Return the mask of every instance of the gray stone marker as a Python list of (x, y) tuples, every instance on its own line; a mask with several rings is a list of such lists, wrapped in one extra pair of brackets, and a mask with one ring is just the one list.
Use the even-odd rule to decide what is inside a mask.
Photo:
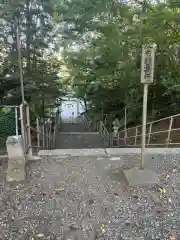
[(22, 136), (9, 136), (6, 141), (6, 145), (8, 154), (8, 167), (7, 171), (6, 180), (8, 182), (18, 181), (22, 181), (25, 180), (26, 176), (26, 172), (25, 170), (26, 164), (26, 160), (24, 154), (23, 147)]

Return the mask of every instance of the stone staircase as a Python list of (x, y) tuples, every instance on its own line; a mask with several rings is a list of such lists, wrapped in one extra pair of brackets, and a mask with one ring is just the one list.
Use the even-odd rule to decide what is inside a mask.
[(62, 123), (60, 127), (59, 126), (59, 131), (62, 132), (70, 133), (71, 132), (88, 132), (88, 130), (87, 126), (83, 123)]
[(57, 134), (56, 140), (56, 144), (55, 148), (58, 149), (73, 149), (92, 148), (104, 148), (108, 146), (100, 135), (99, 132), (89, 132), (86, 126), (82, 123), (78, 123), (74, 124), (70, 123), (63, 123)]

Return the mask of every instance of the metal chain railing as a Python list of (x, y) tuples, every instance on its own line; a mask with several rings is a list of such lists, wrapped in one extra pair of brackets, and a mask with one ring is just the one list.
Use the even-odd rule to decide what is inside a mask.
[(32, 149), (35, 148), (40, 149), (38, 148), (50, 149), (54, 148), (56, 136), (56, 120), (52, 121), (53, 120), (48, 120), (46, 121), (38, 116), (35, 111), (31, 108), (27, 102), (26, 102), (20, 105), (20, 115), (21, 129), (24, 145), (24, 150), (26, 154), (32, 154)]

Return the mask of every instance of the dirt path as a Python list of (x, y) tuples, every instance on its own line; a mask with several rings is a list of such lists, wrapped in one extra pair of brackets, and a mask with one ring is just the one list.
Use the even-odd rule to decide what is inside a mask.
[[(162, 186), (154, 186), (147, 188), (131, 188), (126, 186), (121, 170), (128, 166), (129, 155), (122, 158), (124, 163), (117, 161), (109, 161), (108, 159), (94, 158), (83, 158), (47, 157), (38, 162), (31, 163), (28, 167), (28, 174), (26, 182), (18, 185), (8, 185), (4, 182), (6, 165), (6, 161), (0, 165), (0, 239), (29, 240), (37, 239), (50, 240), (70, 240), (74, 239), (83, 240), (97, 240), (104, 239), (110, 240), (119, 239), (123, 240), (158, 239), (162, 240), (169, 239), (180, 239), (180, 217), (179, 219), (180, 209), (179, 201), (180, 191), (179, 180), (180, 176), (179, 159), (167, 158), (166, 163), (161, 171), (158, 168), (158, 174), (162, 182)], [(165, 193), (158, 191), (159, 187), (167, 189)], [(134, 157), (134, 164), (136, 161), (136, 157)]]

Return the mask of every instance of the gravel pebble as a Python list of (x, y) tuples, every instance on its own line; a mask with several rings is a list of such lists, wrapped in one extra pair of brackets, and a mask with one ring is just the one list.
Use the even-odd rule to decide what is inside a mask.
[[(103, 239), (112, 240), (119, 239), (123, 240), (158, 239), (164, 240), (173, 239), (180, 239), (180, 203), (179, 199), (180, 193), (180, 187), (179, 183), (180, 175), (179, 167), (180, 159), (178, 156), (174, 157), (166, 156), (165, 163), (161, 166), (157, 165), (157, 173), (162, 182), (161, 186), (138, 187), (133, 187), (127, 186), (123, 178), (122, 170), (133, 166), (136, 163), (137, 155), (133, 161), (129, 161), (132, 156), (122, 156), (120, 161), (111, 161), (107, 158), (98, 159), (94, 157), (80, 157), (64, 158), (60, 157), (61, 165), (58, 161), (58, 157), (45, 157), (40, 161), (31, 163), (28, 167), (28, 174), (26, 182), (18, 184), (7, 184), (3, 179), (0, 183), (0, 239), (16, 240), (21, 239), (39, 239), (52, 240), (63, 239), (98, 240)], [(4, 179), (7, 166), (6, 160), (2, 163), (3, 169)], [(167, 191), (159, 191), (158, 188), (164, 189)]]

